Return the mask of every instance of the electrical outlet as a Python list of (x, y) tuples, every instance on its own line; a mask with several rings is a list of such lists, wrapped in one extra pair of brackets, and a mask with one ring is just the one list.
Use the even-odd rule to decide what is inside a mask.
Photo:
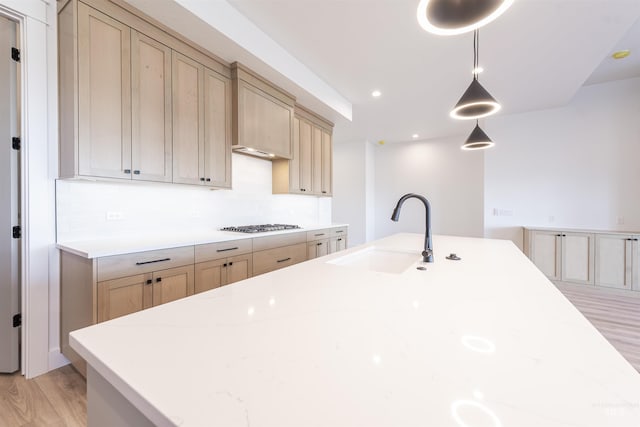
[(124, 215), (122, 212), (118, 211), (107, 211), (106, 214), (106, 220), (109, 221), (115, 221), (122, 220), (124, 219)]

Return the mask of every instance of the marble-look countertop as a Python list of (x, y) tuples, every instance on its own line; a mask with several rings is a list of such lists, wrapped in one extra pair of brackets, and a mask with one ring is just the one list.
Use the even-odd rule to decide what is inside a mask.
[(121, 236), (111, 238), (76, 241), (67, 241), (57, 242), (56, 247), (61, 250), (86, 258), (93, 258), (162, 249), (228, 241), (263, 237), (275, 235), (311, 231), (321, 229), (349, 226), (338, 222), (337, 224), (312, 225), (305, 225), (298, 229), (283, 230), (270, 232), (248, 233), (222, 231), (214, 229), (191, 231), (176, 233), (161, 232), (156, 235), (143, 235)]
[[(161, 426), (405, 426), (640, 426), (640, 375), (510, 241), (440, 236), (434, 236), (435, 262), (424, 271), (417, 271), (424, 236), (416, 234), (400, 234), (90, 327), (71, 333), (71, 346), (105, 379), (154, 423)], [(364, 246), (414, 252), (416, 263), (400, 274), (381, 273), (350, 265), (339, 265), (326, 262), (363, 250)], [(444, 257), (454, 251), (463, 260), (451, 262)]]

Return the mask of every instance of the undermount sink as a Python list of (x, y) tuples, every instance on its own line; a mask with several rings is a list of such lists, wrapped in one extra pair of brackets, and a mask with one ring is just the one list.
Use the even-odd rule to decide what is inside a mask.
[(370, 247), (359, 251), (327, 262), (331, 264), (353, 267), (372, 271), (395, 274), (401, 274), (414, 264), (421, 261), (421, 254), (415, 251), (400, 251), (374, 247)]

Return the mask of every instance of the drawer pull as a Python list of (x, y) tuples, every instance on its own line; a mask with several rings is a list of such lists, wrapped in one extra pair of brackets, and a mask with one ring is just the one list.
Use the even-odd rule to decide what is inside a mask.
[(159, 276), (157, 279), (156, 277), (156, 282), (161, 282), (162, 280), (161, 276), (160, 278)]
[(324, 243), (319, 242), (321, 243), (317, 243), (317, 246), (320, 246)]
[(345, 231), (343, 230), (336, 230), (335, 233), (342, 233)]
[(164, 259), (152, 260), (153, 261), (136, 262), (136, 266), (137, 264), (138, 266), (148, 264), (161, 262), (168, 261), (172, 258), (162, 258)]
[(277, 260), (277, 263), (285, 262), (291, 260), (291, 257), (288, 257), (288, 258)]
[(239, 247), (231, 247), (233, 248), (218, 249), (217, 252), (224, 252), (228, 251), (235, 250), (239, 249)]
[(321, 234), (316, 234), (314, 235), (315, 237), (324, 236), (324, 233), (319, 233)]
[(152, 280), (150, 279), (149, 278), (146, 282), (147, 286), (148, 285), (152, 284)]
[(342, 238), (338, 238), (337, 241), (342, 241)]

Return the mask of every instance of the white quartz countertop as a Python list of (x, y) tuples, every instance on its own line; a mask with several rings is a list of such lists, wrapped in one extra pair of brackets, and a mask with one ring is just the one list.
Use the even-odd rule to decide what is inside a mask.
[(311, 231), (321, 229), (340, 227), (346, 227), (347, 224), (326, 224), (322, 225), (305, 225), (298, 229), (284, 230), (270, 232), (248, 233), (221, 231), (213, 229), (207, 230), (189, 231), (178, 233), (170, 233), (162, 232), (157, 235), (146, 235), (124, 236), (102, 239), (75, 241), (63, 241), (56, 244), (56, 248), (87, 258), (93, 258), (162, 249), (228, 241), (263, 237), (275, 235)]
[[(640, 426), (640, 374), (628, 363), (510, 241), (440, 236), (434, 236), (435, 262), (424, 271), (417, 270), (424, 236), (415, 234), (400, 234), (70, 333), (72, 346), (90, 365), (153, 422), (161, 426), (395, 426)], [(338, 265), (344, 257), (363, 250), (413, 251), (416, 262), (400, 275), (371, 271), (361, 264)], [(454, 251), (463, 260), (451, 262), (444, 257)]]

